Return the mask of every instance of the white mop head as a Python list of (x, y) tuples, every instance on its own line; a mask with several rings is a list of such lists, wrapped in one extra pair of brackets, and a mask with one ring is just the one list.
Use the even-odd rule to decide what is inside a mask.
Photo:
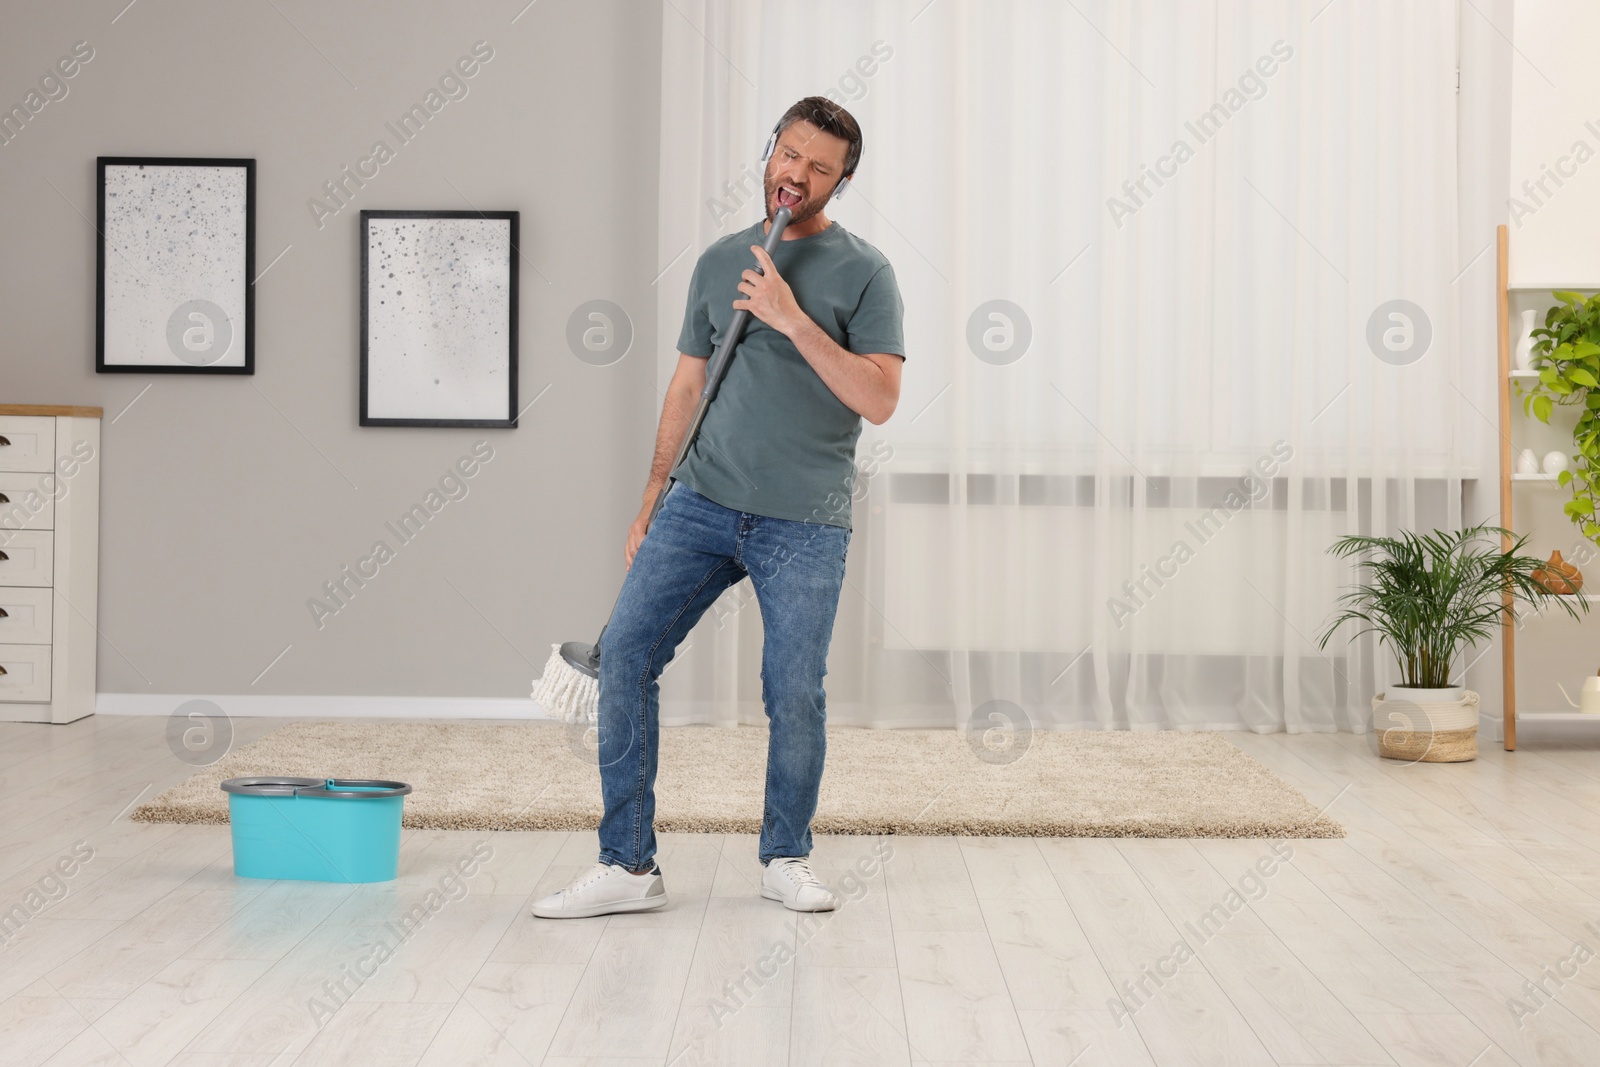
[(574, 668), (560, 655), (560, 644), (552, 644), (552, 654), (545, 667), (542, 677), (535, 680), (531, 695), (553, 717), (558, 717), (569, 723), (581, 722), (598, 723), (598, 680)]

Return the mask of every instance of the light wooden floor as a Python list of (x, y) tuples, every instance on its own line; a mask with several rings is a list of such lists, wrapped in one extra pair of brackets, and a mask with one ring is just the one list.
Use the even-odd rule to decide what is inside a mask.
[[(132, 825), (122, 813), (135, 801), (182, 779), (189, 770), (167, 750), (164, 719), (95, 717), (67, 727), (0, 725), (0, 907), (31, 914), (0, 949), (0, 1064), (221, 1065), (808, 1065), (962, 1063), (1061, 1065), (1433, 1065), (1600, 1064), (1600, 889), (1600, 746), (1528, 745), (1511, 754), (1486, 741), (1475, 763), (1405, 766), (1377, 759), (1370, 736), (1228, 734), (1350, 828), (1348, 840), (1290, 841), (1291, 859), (1271, 864), (1270, 841), (817, 837), (814, 864), (848, 903), (811, 922), (759, 897), (754, 837), (663, 835), (660, 858), (672, 902), (659, 912), (558, 922), (531, 918), (527, 901), (562, 885), (595, 859), (593, 833), (406, 833), (398, 882), (364, 887), (236, 880), (226, 828)], [(473, 850), (493, 852), (379, 965), (371, 950)], [(92, 856), (58, 884), (42, 881), (75, 846)], [(239, 744), (285, 721), (238, 720)], [(881, 866), (866, 865), (875, 844), (893, 851)], [(1181, 936), (1191, 949), (1181, 967), (1171, 956)]]

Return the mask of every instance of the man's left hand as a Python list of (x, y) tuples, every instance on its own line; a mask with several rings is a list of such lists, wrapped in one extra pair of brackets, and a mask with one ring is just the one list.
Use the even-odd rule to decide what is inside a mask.
[(768, 253), (759, 245), (751, 245), (752, 249), (764, 273), (751, 269), (744, 270), (738, 289), (746, 298), (733, 301), (733, 308), (746, 310), (769, 326), (788, 336), (803, 314), (789, 285), (778, 273)]

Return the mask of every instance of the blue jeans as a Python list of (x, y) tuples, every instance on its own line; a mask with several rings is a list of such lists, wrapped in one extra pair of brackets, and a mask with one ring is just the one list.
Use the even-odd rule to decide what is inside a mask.
[(650, 869), (657, 847), (653, 824), (659, 737), (659, 677), (690, 630), (725, 589), (750, 576), (763, 620), (762, 694), (770, 731), (759, 860), (808, 855), (825, 754), (825, 696), (822, 684), (851, 530), (821, 523), (786, 520), (729, 510), (675, 481), (642, 542), (625, 579), (614, 613), (600, 640), (598, 747), (604, 810), (599, 828), (600, 860), (636, 871)]

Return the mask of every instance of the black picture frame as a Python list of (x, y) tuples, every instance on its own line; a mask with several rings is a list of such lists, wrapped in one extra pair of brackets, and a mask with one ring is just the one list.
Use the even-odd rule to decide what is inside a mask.
[[(438, 427), (515, 428), (517, 424), (518, 367), (519, 223), (520, 213), (515, 211), (366, 209), (361, 211), (358, 237), (360, 248), (360, 350), (359, 425), (366, 427)], [(457, 417), (412, 415), (400, 417), (373, 413), (372, 392), (374, 358), (382, 358), (372, 351), (372, 323), (371, 228), (374, 221), (391, 219), (430, 221), (457, 220), (507, 223), (509, 244), (506, 259), (506, 351), (506, 393), (502, 417)]]
[[(175, 374), (254, 374), (256, 161), (250, 158), (117, 156), (98, 156), (96, 162), (97, 210), (97, 268), (95, 369), (97, 373)], [(197, 167), (243, 169), (245, 184), (243, 263), (237, 264), (243, 281), (241, 337), (233, 339), (223, 355), (232, 351), (235, 343), (242, 342), (243, 354), (242, 363), (219, 365), (181, 361), (183, 357), (174, 354), (173, 358), (181, 362), (167, 363), (125, 360), (119, 356), (119, 338), (112, 338), (113, 353), (108, 360), (107, 344), (108, 256), (107, 168), (131, 166), (143, 169)], [(229, 317), (230, 331), (234, 321)]]

